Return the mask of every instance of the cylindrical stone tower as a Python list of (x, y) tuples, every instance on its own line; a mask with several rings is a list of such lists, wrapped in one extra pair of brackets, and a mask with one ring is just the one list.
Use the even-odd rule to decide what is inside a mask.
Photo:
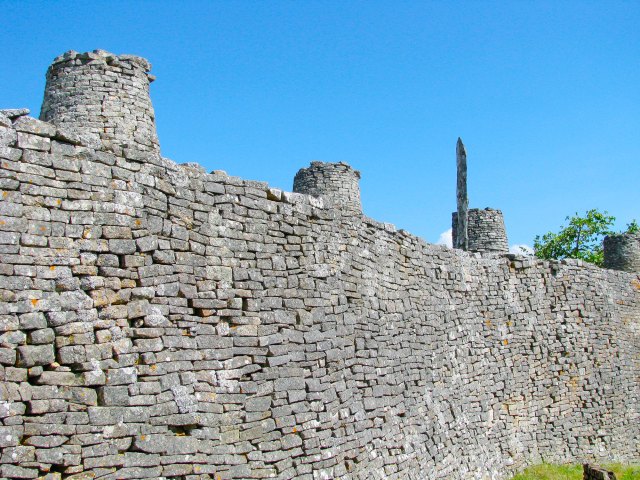
[(152, 66), (145, 58), (129, 55), (115, 55), (102, 50), (94, 50), (93, 52), (81, 53), (70, 51), (56, 58), (47, 71), (45, 92), (40, 119), (62, 127), (95, 143), (103, 145), (108, 148), (113, 146), (134, 148), (138, 150), (158, 152), (159, 148), (153, 107), (149, 95), (149, 85), (155, 78), (148, 73)]
[(328, 163), (313, 161), (309, 167), (300, 169), (295, 176), (293, 186), (293, 191), (327, 199), (334, 205), (339, 207), (344, 212), (355, 214), (362, 214), (359, 185), (360, 173), (344, 162), (334, 163)]
[[(502, 211), (489, 208), (484, 209), (469, 209), (468, 214), (468, 250), (474, 252), (484, 252), (505, 253), (509, 250), (506, 232)], [(457, 211), (452, 214), (452, 231), (453, 245), (456, 245), (457, 233)]]
[(640, 233), (626, 233), (606, 236), (603, 241), (604, 253), (604, 267), (606, 268), (631, 272), (640, 272)]

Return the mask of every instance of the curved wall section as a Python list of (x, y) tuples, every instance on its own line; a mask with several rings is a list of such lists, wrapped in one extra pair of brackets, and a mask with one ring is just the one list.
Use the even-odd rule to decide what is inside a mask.
[(610, 235), (605, 238), (603, 243), (604, 251), (604, 264), (605, 268), (625, 271), (630, 272), (640, 272), (640, 232), (633, 234), (626, 234)]
[[(343, 164), (313, 164), (297, 178), (297, 189), (316, 195), (335, 195), (330, 203), (270, 188), (264, 183), (204, 172), (193, 164), (178, 165), (157, 155), (70, 140), (63, 128), (15, 112), (0, 117), (0, 478), (91, 479), (170, 478), (180, 480), (259, 479), (507, 479), (514, 470), (535, 462), (640, 461), (640, 286), (637, 275), (569, 261), (553, 262), (493, 255), (473, 255), (424, 242), (411, 234), (358, 215), (357, 172)], [(334, 200), (346, 208), (345, 214), (336, 214)]]
[(293, 191), (327, 199), (334, 205), (338, 206), (343, 212), (355, 214), (362, 214), (359, 185), (360, 173), (344, 162), (336, 163), (328, 163), (313, 161), (309, 167), (300, 169), (294, 178)]
[(47, 72), (47, 79), (40, 119), (65, 128), (97, 145), (103, 144), (107, 147), (127, 147), (145, 151), (159, 152), (154, 113), (149, 94), (149, 85), (153, 78), (148, 73), (152, 65), (144, 58), (130, 55), (115, 55), (102, 50), (96, 50), (92, 52), (81, 53), (70, 51), (55, 59)]
[(427, 475), (433, 479), (507, 478), (514, 469), (536, 461), (639, 461), (640, 292), (636, 275), (577, 264), (491, 256), (477, 257), (431, 244), (358, 215), (339, 215), (305, 195), (282, 194), (264, 184), (201, 171), (161, 159), (150, 163), (66, 143), (51, 125), (23, 117), (15, 121), (7, 146), (1, 147), (3, 195), (0, 199), (0, 341), (2, 478), (34, 478), (52, 472), (110, 478), (244, 479), (253, 478), (409, 479)]
[[(469, 209), (468, 214), (468, 250), (472, 252), (482, 252), (505, 253), (509, 250), (506, 232), (503, 215), (500, 210), (486, 208), (484, 209)], [(457, 212), (453, 212), (452, 217), (452, 233), (453, 245), (456, 245), (457, 231)]]

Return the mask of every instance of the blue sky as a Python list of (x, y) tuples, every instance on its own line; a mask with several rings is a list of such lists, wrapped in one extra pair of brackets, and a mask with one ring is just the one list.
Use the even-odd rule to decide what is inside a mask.
[(42, 99), (45, 71), (53, 58), (67, 50), (87, 51), (99, 48), (116, 53), (133, 53), (150, 59), (157, 81), (151, 86), (162, 152), (179, 163), (192, 162), (289, 190), (296, 171), (313, 160), (346, 161), (362, 172), (361, 189), (365, 213), (378, 220), (393, 223), (434, 243), (450, 225), (450, 214), (455, 208), (455, 142), (460, 135), (468, 150), (470, 207), (498, 207), (504, 212), (510, 244), (532, 244), (533, 236), (557, 229), (567, 215), (597, 207), (618, 217), (618, 229), (640, 215), (638, 182), (640, 163), (640, 1), (465, 2), (339, 1), (119, 2), (0, 1), (0, 41), (4, 48), (0, 75), (0, 108), (29, 107), (37, 117)]

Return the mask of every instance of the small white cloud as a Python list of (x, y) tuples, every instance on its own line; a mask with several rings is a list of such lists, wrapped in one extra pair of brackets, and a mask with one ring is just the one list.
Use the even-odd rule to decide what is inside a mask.
[(524, 244), (516, 244), (510, 246), (509, 251), (510, 253), (515, 254), (528, 256), (532, 256), (534, 255), (534, 251), (532, 247), (528, 245)]
[(447, 246), (449, 248), (453, 248), (452, 239), (452, 230), (451, 228), (441, 233), (438, 240), (435, 244), (443, 245)]

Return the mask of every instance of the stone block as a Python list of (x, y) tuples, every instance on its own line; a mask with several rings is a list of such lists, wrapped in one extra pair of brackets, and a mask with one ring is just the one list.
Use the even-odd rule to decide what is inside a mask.
[(105, 386), (100, 389), (99, 394), (100, 403), (105, 406), (128, 406), (130, 399), (128, 390), (128, 386)]
[(53, 345), (25, 345), (18, 347), (18, 358), (17, 365), (23, 367), (31, 367), (39, 365), (48, 365), (54, 362), (55, 358)]
[(21, 116), (13, 123), (13, 127), (19, 132), (24, 132), (46, 137), (53, 137), (56, 132), (56, 127), (53, 125), (28, 116)]
[(22, 132), (17, 132), (17, 146), (24, 149), (40, 151), (49, 151), (50, 149), (51, 140), (48, 138), (40, 136)]

